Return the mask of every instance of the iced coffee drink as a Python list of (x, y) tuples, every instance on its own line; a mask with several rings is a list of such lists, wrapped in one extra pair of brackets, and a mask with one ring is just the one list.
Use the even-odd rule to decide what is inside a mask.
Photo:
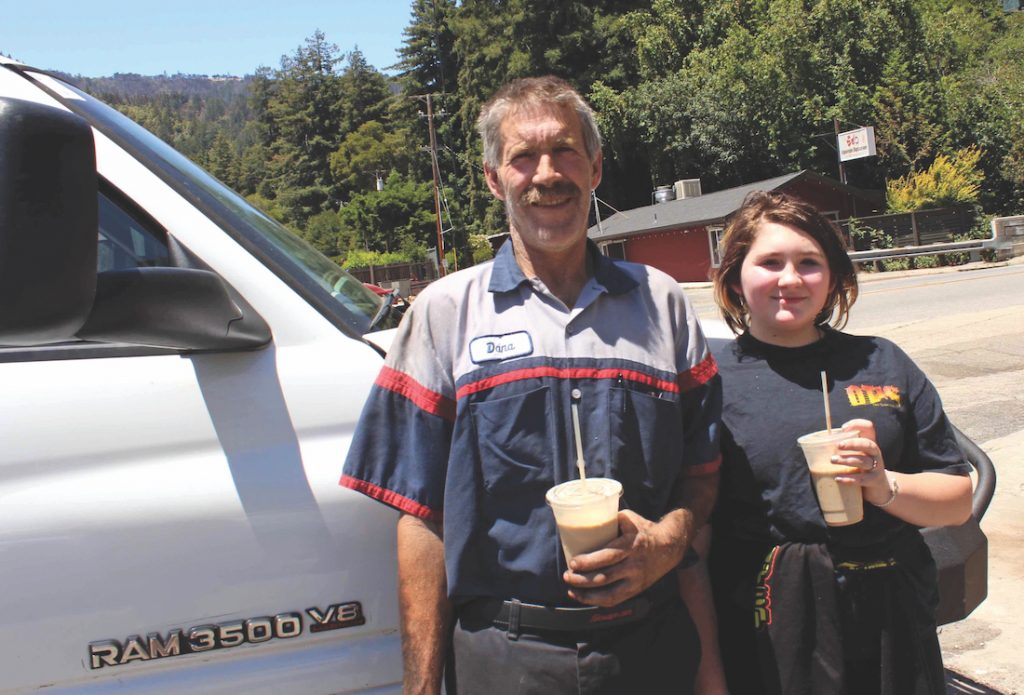
[(840, 441), (859, 436), (859, 432), (834, 430), (830, 433), (824, 430), (799, 437), (798, 442), (804, 453), (811, 475), (815, 492), (826, 524), (830, 526), (843, 526), (858, 523), (863, 519), (862, 488), (858, 485), (844, 485), (835, 481), (836, 476), (859, 472), (861, 468), (833, 464), (830, 458), (839, 451), (837, 447)]
[(553, 510), (567, 564), (577, 555), (587, 553), (604, 547), (619, 535), (617, 516), (619, 498), (622, 492), (622, 486), (618, 481), (602, 478), (589, 478), (585, 480), (574, 480), (551, 488), (546, 494), (546, 500)]

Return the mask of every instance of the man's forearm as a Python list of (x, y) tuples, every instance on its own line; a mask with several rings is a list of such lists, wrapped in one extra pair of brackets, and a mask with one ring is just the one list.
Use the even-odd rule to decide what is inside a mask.
[(433, 694), (440, 692), (441, 679), (450, 636), (452, 609), (448, 599), (441, 523), (428, 521), (408, 515), (399, 518), (397, 533), (398, 570), (404, 674), (404, 694)]
[(701, 644), (701, 657), (695, 685), (696, 692), (701, 695), (716, 695), (727, 692), (718, 639), (717, 620), (707, 565), (707, 557), (710, 546), (710, 526), (704, 525), (698, 532), (691, 545), (698, 554), (699, 558), (696, 564), (677, 572), (680, 594), (686, 604), (699, 636)]
[(673, 510), (659, 521), (670, 527), (672, 536), (678, 539), (680, 556), (692, 544), (696, 534), (708, 521), (716, 500), (720, 474), (716, 473), (684, 477), (676, 484), (670, 504)]

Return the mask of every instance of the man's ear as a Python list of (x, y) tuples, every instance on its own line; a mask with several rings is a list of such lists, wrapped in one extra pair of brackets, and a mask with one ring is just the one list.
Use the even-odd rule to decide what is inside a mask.
[(504, 192), (499, 179), (497, 171), (485, 162), (483, 167), (486, 180), (488, 187), (494, 196), (501, 200), (505, 200)]
[(591, 192), (595, 191), (602, 179), (603, 167), (603, 156), (601, 151), (599, 149), (591, 163), (592, 169), (591, 188)]

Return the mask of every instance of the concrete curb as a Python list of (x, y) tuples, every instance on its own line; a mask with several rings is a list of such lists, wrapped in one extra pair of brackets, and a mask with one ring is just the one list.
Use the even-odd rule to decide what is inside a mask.
[[(1008, 260), (992, 262), (974, 262), (956, 266), (946, 266), (897, 271), (877, 272), (860, 270), (857, 275), (859, 284), (914, 275), (918, 276), (972, 271), (982, 269), (1011, 266), (1024, 264), (1024, 256), (1018, 256)], [(684, 289), (710, 289), (713, 283), (709, 281), (699, 282), (680, 282), (679, 285)]]

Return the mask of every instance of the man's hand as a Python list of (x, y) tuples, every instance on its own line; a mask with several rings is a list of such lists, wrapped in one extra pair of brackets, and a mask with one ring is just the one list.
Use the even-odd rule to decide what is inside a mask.
[(605, 607), (614, 606), (643, 592), (680, 563), (698, 528), (705, 523), (713, 505), (718, 481), (717, 473), (686, 478), (677, 485), (675, 498), (678, 506), (655, 523), (629, 510), (620, 511), (618, 515), (620, 535), (605, 548), (575, 557), (562, 577), (569, 587), (569, 596), (583, 604)]
[(584, 604), (608, 607), (616, 605), (641, 593), (679, 564), (686, 546), (673, 527), (679, 526), (666, 519), (658, 523), (645, 519), (630, 510), (619, 511), (618, 521), (621, 535), (604, 548), (591, 553), (576, 556), (563, 578), (570, 587), (569, 595)]

